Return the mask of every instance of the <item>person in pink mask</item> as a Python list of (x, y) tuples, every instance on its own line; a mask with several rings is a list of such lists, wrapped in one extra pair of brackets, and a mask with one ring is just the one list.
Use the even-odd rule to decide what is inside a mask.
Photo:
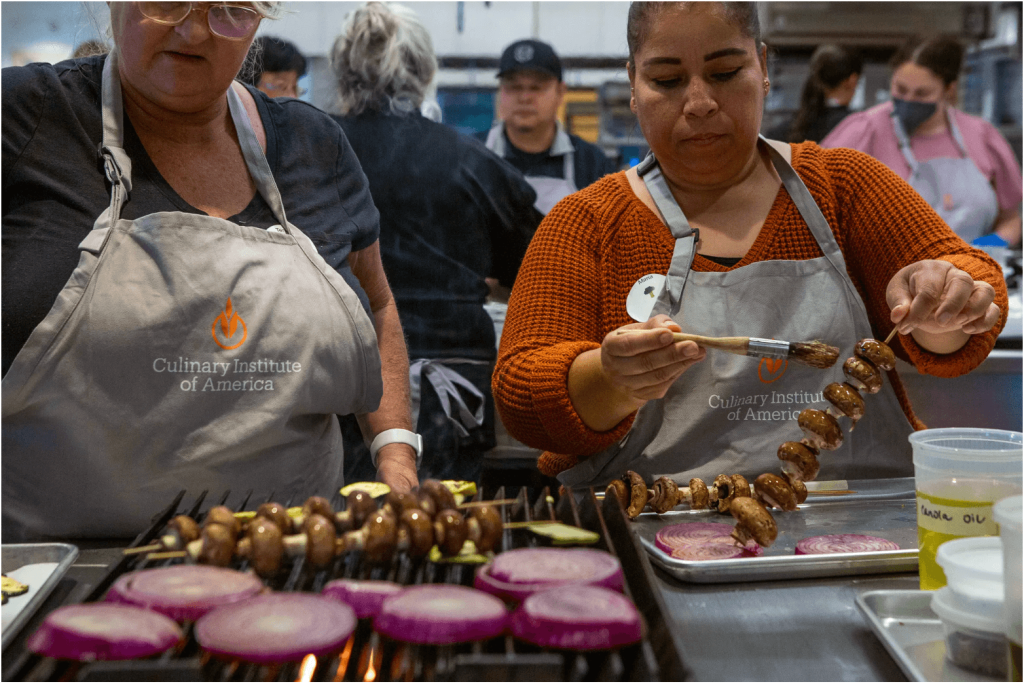
[(937, 37), (925, 40), (915, 39), (903, 46), (892, 59), (894, 70), (890, 86), (891, 100), (846, 118), (820, 143), (822, 147), (845, 147), (860, 150), (882, 161), (908, 182), (965, 241), (969, 242), (993, 231), (1011, 245), (1019, 245), (1021, 237), (1021, 218), (1018, 206), (1022, 197), (1022, 178), (1020, 168), (1009, 145), (996, 128), (983, 119), (962, 112), (949, 103), (954, 101), (964, 53), (963, 47), (953, 38)]

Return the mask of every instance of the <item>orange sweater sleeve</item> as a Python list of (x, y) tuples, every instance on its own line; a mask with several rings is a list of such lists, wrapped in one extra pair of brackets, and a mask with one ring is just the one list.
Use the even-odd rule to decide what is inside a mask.
[[(627, 418), (611, 431), (599, 433), (588, 428), (577, 414), (568, 395), (568, 371), (576, 357), (585, 351), (599, 347), (605, 334), (626, 321), (608, 324), (604, 307), (606, 285), (601, 266), (603, 216), (594, 215), (605, 207), (584, 200), (597, 188), (593, 187), (564, 199), (545, 217), (531, 241), (511, 295), (491, 387), (504, 425), (515, 438), (533, 447), (562, 453), (593, 454), (621, 438), (629, 429), (633, 417)], [(607, 185), (611, 176), (594, 185)]]
[(955, 377), (973, 370), (987, 357), (1006, 321), (1008, 302), (1005, 281), (1000, 267), (984, 253), (969, 246), (947, 226), (934, 210), (901, 178), (876, 159), (855, 150), (838, 148), (819, 151), (827, 174), (834, 188), (840, 243), (847, 261), (847, 267), (864, 301), (876, 336), (883, 337), (893, 328), (885, 295), (888, 282), (902, 268), (919, 260), (936, 259), (947, 261), (971, 275), (973, 279), (989, 282), (995, 290), (995, 302), (1001, 309), (1000, 320), (990, 331), (973, 336), (961, 350), (949, 355), (934, 354), (919, 346), (911, 336), (898, 336), (899, 342), (892, 345), (896, 353), (924, 373), (940, 377)]

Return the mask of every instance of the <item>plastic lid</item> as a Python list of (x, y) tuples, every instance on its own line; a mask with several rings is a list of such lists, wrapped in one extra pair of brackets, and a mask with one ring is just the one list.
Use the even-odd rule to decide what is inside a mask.
[(940, 428), (914, 432), (908, 438), (912, 446), (914, 464), (938, 470), (945, 470), (959, 474), (979, 474), (1008, 475), (1020, 479), (1023, 459), (1024, 433), (1011, 431), (979, 428)]
[(943, 568), (950, 588), (962, 597), (985, 602), (997, 608), (1002, 604), (1004, 597), (1002, 543), (1000, 537), (973, 537), (948, 541), (938, 547), (935, 561)]
[(987, 607), (966, 602), (952, 591), (950, 587), (943, 587), (933, 594), (931, 602), (931, 608), (947, 625), (953, 628), (963, 628), (1000, 635), (1004, 632), (1002, 612), (1000, 606), (994, 611)]
[(1020, 531), (1024, 525), (1021, 518), (1024, 518), (1024, 496), (1018, 495), (1002, 499), (994, 504), (992, 508), (993, 512), (993, 518), (1001, 525), (1005, 525)]

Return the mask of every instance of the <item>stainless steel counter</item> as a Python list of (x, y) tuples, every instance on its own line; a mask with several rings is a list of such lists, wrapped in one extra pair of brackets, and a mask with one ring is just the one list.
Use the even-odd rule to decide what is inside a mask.
[(677, 633), (683, 661), (699, 681), (906, 681), (904, 675), (866, 623), (854, 601), (860, 592), (879, 589), (919, 589), (917, 573), (863, 577), (714, 585), (686, 584), (657, 569), (658, 587), (675, 624), (670, 628)]

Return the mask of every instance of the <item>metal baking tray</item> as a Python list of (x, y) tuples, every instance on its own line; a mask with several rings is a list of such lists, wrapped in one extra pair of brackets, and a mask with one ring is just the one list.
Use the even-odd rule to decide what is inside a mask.
[(930, 605), (933, 592), (912, 590), (877, 590), (863, 593), (855, 600), (875, 633), (909, 680), (923, 682), (943, 682), (952, 681), (975, 682), (987, 682), (999, 680), (963, 669), (949, 662), (945, 657), (946, 649), (942, 622), (931, 609)]
[(45, 600), (78, 556), (79, 550), (77, 546), (64, 543), (39, 543), (35, 544), (8, 544), (0, 545), (0, 565), (4, 574), (11, 574), (23, 567), (36, 564), (51, 563), (56, 565), (38, 580), (29, 583), (29, 590), (25, 596), (27, 600), (22, 597), (13, 597), (1, 610), (19, 609), (3, 630), (1, 648), (6, 648), (9, 643)]
[[(632, 527), (653, 563), (680, 580), (696, 583), (722, 583), (904, 572), (916, 572), (918, 568), (916, 501), (913, 477), (881, 480), (853, 480), (846, 482), (848, 494), (810, 493), (806, 502), (793, 512), (772, 511), (779, 530), (776, 542), (759, 557), (706, 561), (691, 561), (676, 559), (659, 549), (654, 542), (655, 536), (663, 526), (684, 522), (709, 522), (734, 523), (732, 517), (712, 511), (675, 510), (662, 515), (649, 512), (640, 515)], [(821, 555), (795, 555), (795, 544), (804, 537), (843, 533), (872, 535), (888, 539), (900, 545), (901, 550)]]

